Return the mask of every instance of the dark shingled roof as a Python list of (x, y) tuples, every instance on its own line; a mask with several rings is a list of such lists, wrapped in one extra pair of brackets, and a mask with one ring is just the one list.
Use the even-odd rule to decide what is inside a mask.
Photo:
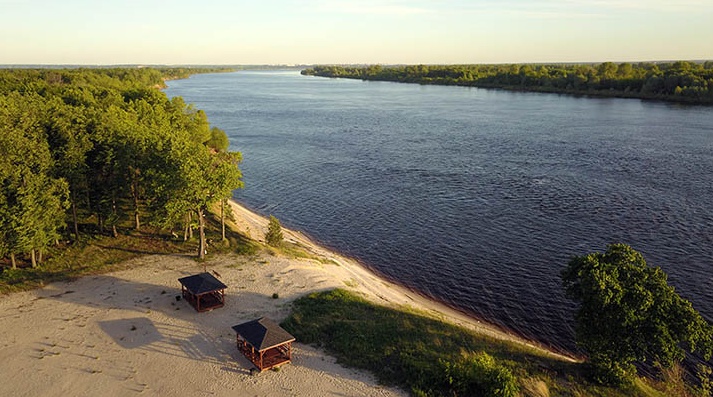
[(228, 287), (209, 273), (201, 273), (198, 274), (178, 279), (179, 282), (190, 292), (194, 295), (199, 295), (220, 290), (228, 288)]
[(295, 341), (294, 337), (274, 322), (264, 317), (241, 324), (231, 327), (248, 342), (252, 346), (259, 351), (266, 350), (286, 343)]

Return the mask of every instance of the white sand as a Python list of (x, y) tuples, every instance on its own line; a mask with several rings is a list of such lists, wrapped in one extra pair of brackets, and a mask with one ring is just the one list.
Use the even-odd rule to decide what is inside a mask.
[[(322, 351), (299, 343), (293, 344), (293, 362), (276, 371), (267, 371), (255, 376), (248, 373), (252, 365), (236, 350), (233, 325), (264, 316), (280, 322), (288, 315), (291, 301), (310, 292), (340, 287), (360, 291), (373, 300), (384, 304), (407, 305), (497, 337), (514, 338), (377, 277), (356, 263), (317, 246), (298, 233), (286, 231), (286, 239), (298, 243), (325, 260), (291, 259), (263, 253), (254, 257), (228, 255), (215, 257), (206, 262), (207, 270), (216, 272), (227, 286), (225, 307), (199, 314), (184, 301), (174, 299), (180, 292), (178, 278), (203, 271), (203, 266), (190, 258), (178, 255), (152, 255), (133, 260), (129, 269), (104, 275), (85, 277), (73, 282), (55, 283), (37, 290), (3, 296), (0, 300), (1, 335), (0, 340), (0, 396), (121, 396), (133, 394), (191, 396), (327, 396), (384, 396), (407, 395), (403, 391), (378, 385), (370, 373), (342, 367)], [(267, 221), (234, 203), (237, 228), (257, 239), (263, 236)], [(273, 292), (280, 294), (278, 299), (272, 299)]]

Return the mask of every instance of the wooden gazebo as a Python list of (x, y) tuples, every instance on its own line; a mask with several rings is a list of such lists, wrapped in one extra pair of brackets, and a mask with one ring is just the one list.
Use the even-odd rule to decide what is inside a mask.
[(267, 318), (264, 317), (231, 327), (237, 332), (237, 345), (238, 349), (260, 372), (269, 369), (291, 362), (291, 345), (296, 339), (277, 324)]
[(228, 287), (209, 273), (198, 274), (178, 279), (182, 286), (182, 296), (187, 301), (199, 312), (203, 312), (224, 306), (225, 298), (224, 290)]

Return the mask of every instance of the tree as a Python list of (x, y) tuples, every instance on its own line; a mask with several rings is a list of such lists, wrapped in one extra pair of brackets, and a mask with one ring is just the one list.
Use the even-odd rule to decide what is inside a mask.
[(3, 160), (0, 175), (0, 214), (4, 216), (0, 221), (0, 233), (5, 241), (0, 249), (5, 254), (9, 253), (15, 268), (15, 254), (30, 253), (33, 267), (38, 265), (37, 253), (41, 254), (44, 248), (59, 238), (59, 231), (64, 225), (64, 212), (68, 206), (68, 188), (65, 180), (51, 177), (50, 172), (54, 166), (49, 146), (44, 136), (40, 123), (43, 101), (36, 96), (24, 97), (13, 95), (0, 99), (0, 156)]
[(88, 122), (84, 114), (84, 109), (76, 108), (65, 104), (56, 97), (49, 105), (50, 109), (47, 113), (46, 127), (47, 140), (50, 145), (50, 149), (55, 160), (55, 174), (65, 179), (69, 185), (73, 230), (76, 240), (79, 240), (79, 234), (77, 208), (82, 193), (87, 191), (88, 168), (86, 158), (92, 144), (86, 131)]
[(265, 235), (265, 239), (268, 245), (276, 247), (280, 245), (283, 239), (283, 235), (281, 227), (279, 220), (275, 217), (271, 215), (269, 219), (268, 229)]
[(166, 176), (161, 189), (166, 192), (161, 201), (164, 211), (166, 221), (172, 223), (178, 220), (191, 210), (198, 216), (199, 242), (199, 258), (204, 259), (206, 248), (204, 215), (210, 205), (231, 195), (234, 190), (242, 187), (241, 175), (238, 165), (241, 159), (240, 153), (234, 153), (226, 152), (216, 153), (202, 144), (192, 141), (188, 138), (176, 136), (171, 142), (167, 157)]
[(713, 351), (713, 328), (692, 306), (690, 302), (679, 296), (667, 282), (667, 276), (659, 267), (649, 267), (641, 254), (625, 244), (610, 244), (605, 253), (595, 253), (573, 258), (561, 274), (567, 296), (580, 304), (575, 316), (576, 324), (575, 330), (577, 343), (586, 350), (597, 381), (606, 384), (622, 384), (632, 379), (637, 371), (634, 364), (658, 364), (667, 368), (682, 360), (686, 351), (702, 353), (707, 360)]
[(185, 218), (194, 219), (201, 231), (200, 252), (203, 257), (206, 245), (203, 214), (210, 204), (230, 197), (233, 190), (242, 186), (239, 164), (241, 154), (228, 152), (229, 140), (224, 131), (210, 126), (206, 114), (178, 98), (168, 99), (164, 93), (155, 89), (163, 84), (162, 77), (192, 75), (197, 69), (166, 71), (135, 69), (0, 70), (0, 257), (10, 257), (14, 267), (17, 255), (31, 254), (34, 266), (47, 245), (58, 240), (71, 211), (72, 231), (76, 240), (79, 236), (80, 214), (94, 214), (100, 233), (108, 228), (114, 236), (118, 235), (117, 227), (128, 211), (132, 211), (135, 228), (140, 229), (142, 217), (157, 226), (172, 229)]

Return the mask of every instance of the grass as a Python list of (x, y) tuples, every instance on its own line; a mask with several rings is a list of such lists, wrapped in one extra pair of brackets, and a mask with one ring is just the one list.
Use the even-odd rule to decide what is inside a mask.
[(306, 247), (299, 243), (284, 241), (278, 246), (266, 246), (266, 248), (272, 255), (281, 255), (293, 259), (304, 259), (313, 260), (319, 263), (327, 265), (339, 265), (337, 262), (317, 255), (309, 251)]
[[(462, 392), (463, 382), (473, 382), (471, 392), (494, 380), (487, 371), (468, 375), (472, 378), (464, 379), (462, 374), (452, 371), (465, 363), (473, 363), (486, 356), (492, 357), (491, 372), (505, 379), (508, 373), (514, 376), (517, 392), (513, 394), (477, 393), (483, 395), (572, 396), (647, 396), (654, 397), (668, 395), (657, 390), (671, 390), (666, 384), (639, 378), (633, 385), (620, 389), (598, 386), (589, 382), (585, 365), (557, 360), (525, 346), (493, 339), (410, 310), (399, 310), (375, 305), (348, 291), (338, 289), (330, 291), (310, 294), (294, 302), (292, 314), (281, 324), (301, 342), (316, 345), (325, 349), (344, 365), (371, 371), (381, 383), (402, 388), (417, 396), (449, 396), (474, 394)], [(466, 371), (474, 372), (466, 366)]]
[(195, 242), (184, 243), (172, 240), (154, 230), (145, 227), (143, 232), (132, 231), (123, 233), (116, 238), (102, 235), (82, 235), (82, 240), (71, 243), (65, 243), (49, 248), (45, 255), (46, 259), (36, 268), (31, 268), (28, 263), (21, 263), (17, 270), (5, 267), (0, 275), (0, 293), (6, 293), (36, 288), (50, 282), (71, 280), (81, 276), (101, 273), (118, 270), (125, 268), (125, 261), (148, 254), (166, 254), (173, 253), (188, 254), (198, 249)]
[[(51, 282), (72, 280), (82, 276), (98, 274), (125, 269), (127, 260), (150, 254), (167, 254), (196, 255), (198, 249), (197, 232), (194, 231), (194, 239), (186, 242), (167, 233), (144, 225), (140, 231), (133, 230), (130, 223), (120, 225), (118, 238), (96, 232), (93, 224), (85, 223), (80, 226), (85, 233), (80, 234), (80, 241), (63, 242), (56, 246), (48, 247), (44, 261), (36, 268), (31, 268), (28, 258), (18, 258), (18, 269), (12, 269), (7, 261), (0, 263), (0, 294), (15, 292), (37, 288)], [(226, 240), (223, 242), (220, 230), (220, 222), (212, 217), (207, 217), (206, 238), (208, 245), (209, 254), (218, 254), (231, 252), (246, 255), (253, 255), (261, 249), (259, 244), (231, 230), (226, 230)]]

